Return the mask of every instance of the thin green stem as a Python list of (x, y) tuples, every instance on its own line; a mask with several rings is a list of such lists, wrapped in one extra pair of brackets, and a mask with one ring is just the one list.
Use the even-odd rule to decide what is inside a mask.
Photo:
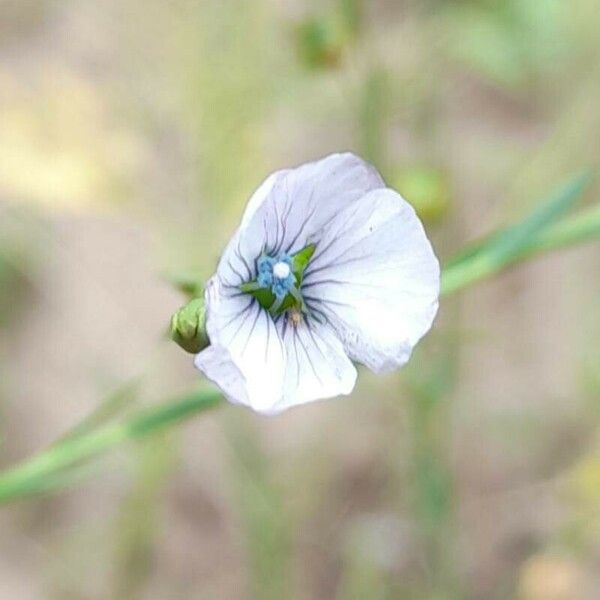
[(84, 461), (91, 459), (126, 441), (141, 438), (165, 429), (174, 424), (184, 420), (199, 412), (215, 407), (222, 401), (218, 391), (205, 390), (147, 409), (125, 421), (103, 426), (97, 429), (79, 436), (69, 437), (62, 442), (53, 446), (24, 463), (8, 470), (0, 475), (0, 504), (17, 498), (33, 495), (54, 486), (49, 483), (57, 477), (63, 478), (64, 474)]
[(528, 244), (518, 258), (523, 259), (544, 252), (555, 250), (582, 243), (600, 235), (600, 204), (578, 211), (580, 212), (557, 223), (541, 233)]
[(471, 254), (465, 254), (461, 260), (451, 262), (442, 272), (441, 291), (442, 295), (449, 295), (477, 282), (490, 277), (516, 263), (521, 262), (538, 254), (576, 245), (600, 236), (600, 205), (595, 205), (590, 208), (581, 210), (577, 214), (566, 218), (538, 232), (533, 235), (512, 252), (504, 254), (494, 253), (487, 251), (485, 245), (481, 249), (477, 249)]

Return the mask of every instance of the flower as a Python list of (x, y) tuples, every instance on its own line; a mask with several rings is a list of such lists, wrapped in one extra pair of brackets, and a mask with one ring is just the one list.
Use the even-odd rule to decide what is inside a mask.
[(261, 413), (273, 414), (303, 403), (352, 392), (357, 375), (353, 360), (380, 374), (406, 364), (416, 343), (430, 328), (438, 308), (439, 265), (422, 225), (411, 206), (397, 193), (387, 187), (376, 169), (351, 153), (335, 154), (293, 169), (280, 170), (268, 177), (249, 200), (241, 223), (222, 255), (215, 275), (208, 282), (205, 294), (207, 316), (206, 327), (211, 344), (196, 356), (195, 365), (221, 389), (230, 402), (245, 405)]

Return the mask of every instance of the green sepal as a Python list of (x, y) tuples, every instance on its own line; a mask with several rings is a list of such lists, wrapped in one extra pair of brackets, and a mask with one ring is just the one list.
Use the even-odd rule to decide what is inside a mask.
[[(262, 307), (270, 311), (274, 306), (276, 298), (270, 289), (266, 288), (261, 288), (256, 290), (247, 292), (254, 296)], [(275, 308), (275, 312), (272, 314), (280, 314), (296, 305), (296, 301), (291, 294), (287, 294), (280, 306)]]
[(294, 306), (302, 312), (306, 312), (306, 308), (305, 303), (301, 294), (298, 288), (295, 287), (291, 289), (286, 298), (292, 296), (294, 299)]
[(316, 249), (316, 244), (310, 244), (292, 256), (292, 270), (299, 280), (301, 281), (305, 270), (309, 263)]
[(195, 354), (207, 347), (210, 343), (205, 329), (206, 311), (203, 298), (195, 298), (181, 308), (172, 316), (170, 328), (171, 339), (189, 353)]
[(250, 282), (244, 283), (239, 286), (240, 291), (247, 293), (251, 293), (265, 288), (261, 288), (257, 281), (252, 281)]

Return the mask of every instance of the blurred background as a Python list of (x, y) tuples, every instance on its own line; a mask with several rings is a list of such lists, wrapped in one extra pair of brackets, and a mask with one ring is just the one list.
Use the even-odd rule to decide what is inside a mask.
[[(174, 274), (192, 272), (208, 278), (252, 191), (273, 170), (350, 148), (375, 163), (388, 182), (417, 207), (442, 261), (479, 236), (516, 219), (573, 173), (597, 164), (600, 154), (600, 18), (597, 0), (283, 0), (1, 0), (0, 9), (0, 462), (5, 467), (42, 449), (101, 405), (131, 411), (195, 387), (200, 380), (189, 355), (165, 339), (170, 314), (185, 300), (168, 281)], [(207, 413), (165, 434), (114, 452), (73, 491), (5, 506), (0, 514), (0, 597), (22, 600), (344, 599), (457, 600), (596, 600), (600, 595), (600, 255), (595, 244), (541, 258), (443, 301), (436, 325), (407, 368), (392, 376), (375, 377), (364, 371), (352, 397), (309, 405), (268, 420), (231, 406)]]

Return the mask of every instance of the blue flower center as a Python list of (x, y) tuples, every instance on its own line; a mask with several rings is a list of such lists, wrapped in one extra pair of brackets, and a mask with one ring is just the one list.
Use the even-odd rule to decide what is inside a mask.
[(281, 301), (296, 284), (296, 278), (292, 272), (293, 258), (285, 253), (274, 256), (264, 255), (258, 258), (257, 263), (258, 272), (257, 283), (261, 288), (270, 289), (276, 298)]
[(239, 288), (241, 292), (253, 295), (262, 307), (267, 310), (274, 316), (282, 314), (288, 310), (294, 309), (300, 311), (307, 310), (300, 289), (305, 271), (316, 248), (315, 244), (309, 244), (293, 255), (282, 253), (272, 255), (263, 253), (256, 260), (257, 274), (255, 279), (240, 284)]

